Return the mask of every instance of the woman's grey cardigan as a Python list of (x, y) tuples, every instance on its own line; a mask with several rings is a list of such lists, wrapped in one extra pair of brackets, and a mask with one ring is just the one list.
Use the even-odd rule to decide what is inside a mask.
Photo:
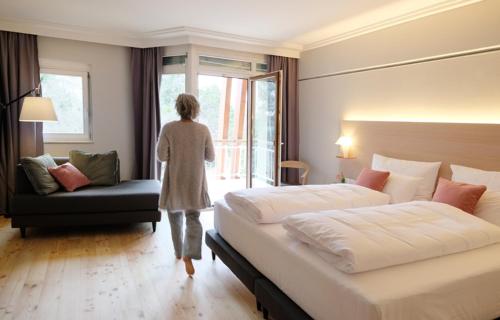
[(159, 160), (166, 162), (159, 207), (170, 211), (194, 209), (195, 210), (209, 207), (211, 204), (208, 192), (205, 168), (205, 161), (214, 161), (215, 156), (213, 142), (208, 128), (204, 125), (196, 122), (180, 121), (174, 121), (166, 124), (162, 128), (157, 146), (157, 155)]

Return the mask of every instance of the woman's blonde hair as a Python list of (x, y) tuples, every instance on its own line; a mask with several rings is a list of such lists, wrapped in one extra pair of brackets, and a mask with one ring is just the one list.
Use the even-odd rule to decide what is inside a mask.
[(197, 101), (196, 97), (190, 94), (181, 94), (177, 97), (175, 105), (177, 112), (181, 118), (185, 120), (194, 119), (198, 116), (200, 110), (200, 106), (198, 101)]

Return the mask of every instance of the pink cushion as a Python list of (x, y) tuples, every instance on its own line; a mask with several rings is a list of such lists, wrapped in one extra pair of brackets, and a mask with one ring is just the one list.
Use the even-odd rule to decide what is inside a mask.
[(69, 162), (52, 168), (48, 168), (49, 173), (68, 191), (71, 192), (79, 188), (90, 184), (91, 182), (85, 175)]
[(382, 191), (388, 179), (390, 172), (382, 171), (378, 171), (370, 169), (364, 168), (357, 178), (356, 183), (358, 185), (378, 191)]
[(464, 183), (454, 182), (443, 178), (439, 178), (438, 186), (432, 200), (438, 202), (449, 204), (471, 214), (473, 213), (477, 203), (488, 187), (481, 185), (473, 185)]

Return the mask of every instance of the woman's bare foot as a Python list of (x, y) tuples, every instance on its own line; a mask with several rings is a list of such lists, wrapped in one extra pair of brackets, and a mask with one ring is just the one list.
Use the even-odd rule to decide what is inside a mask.
[(185, 257), (187, 256), (183, 257), (183, 260), (185, 264), (185, 268), (186, 272), (190, 277), (195, 273), (195, 269), (192, 263), (192, 261), (190, 257)]

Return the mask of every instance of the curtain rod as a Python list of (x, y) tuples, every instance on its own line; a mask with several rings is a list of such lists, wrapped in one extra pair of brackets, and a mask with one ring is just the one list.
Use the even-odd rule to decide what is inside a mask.
[(396, 67), (429, 62), (467, 56), (498, 51), (500, 51), (500, 45), (496, 45), (494, 46), (486, 47), (463, 51), (462, 51), (427, 57), (401, 61), (392, 63), (377, 65), (366, 67), (350, 69), (345, 70), (321, 75), (303, 78), (297, 81), (302, 81), (318, 79), (336, 76), (363, 72)]

